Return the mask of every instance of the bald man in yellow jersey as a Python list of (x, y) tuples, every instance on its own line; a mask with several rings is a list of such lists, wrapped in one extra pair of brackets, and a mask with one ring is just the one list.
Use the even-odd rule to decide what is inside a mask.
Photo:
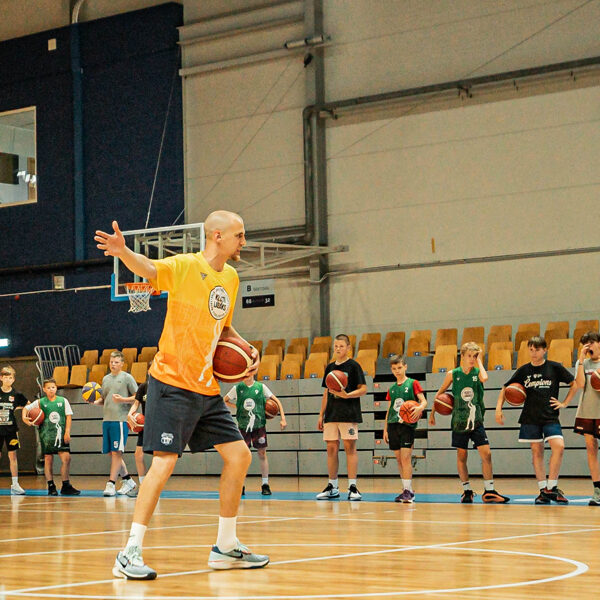
[[(268, 556), (254, 554), (236, 538), (236, 519), (243, 483), (252, 457), (222, 397), (212, 371), (212, 359), (218, 340), (223, 337), (241, 337), (232, 326), (232, 316), (239, 283), (237, 272), (226, 262), (240, 260), (240, 251), (246, 243), (243, 219), (239, 215), (226, 211), (214, 211), (205, 220), (206, 247), (203, 252), (177, 255), (159, 260), (152, 260), (129, 249), (116, 221), (112, 222), (113, 234), (97, 231), (94, 239), (106, 256), (116, 256), (134, 273), (148, 280), (155, 289), (169, 292), (166, 316), (158, 352), (149, 371), (144, 434), (144, 451), (153, 454), (152, 464), (139, 490), (130, 533), (125, 549), (117, 555), (113, 571), (114, 576), (131, 579), (155, 579), (158, 573), (145, 564), (142, 558), (143, 537), (160, 495), (186, 445), (193, 453), (215, 447), (224, 461), (220, 484), (220, 513), (217, 540), (210, 553), (208, 564), (213, 569), (260, 568), (269, 562)], [(254, 363), (249, 373), (256, 373), (259, 362), (258, 352), (253, 350)]]

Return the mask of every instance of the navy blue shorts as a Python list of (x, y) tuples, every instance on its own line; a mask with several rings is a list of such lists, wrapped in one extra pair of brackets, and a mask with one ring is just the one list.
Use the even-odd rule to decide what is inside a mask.
[(115, 451), (124, 452), (127, 441), (129, 431), (126, 423), (117, 421), (103, 421), (103, 448), (102, 452), (105, 454)]
[(552, 422), (554, 423), (538, 424), (521, 424), (518, 441), (523, 443), (542, 442), (555, 438), (563, 439), (562, 430), (561, 426), (559, 422)]
[(229, 410), (221, 396), (208, 396), (166, 384), (149, 375), (145, 415), (144, 438), (143, 450), (148, 454), (156, 451), (182, 454), (187, 444), (193, 453), (203, 451), (220, 444), (242, 440), (242, 436)]
[(485, 445), (489, 445), (489, 441), (485, 429), (483, 425), (479, 425), (470, 431), (458, 432), (452, 431), (452, 447), (468, 450), (469, 446), (469, 441), (472, 440), (474, 448)]
[(387, 432), (388, 430), (389, 445), (390, 449), (394, 451), (404, 448), (412, 448), (414, 444), (415, 434), (415, 428), (412, 427), (404, 423), (388, 423)]

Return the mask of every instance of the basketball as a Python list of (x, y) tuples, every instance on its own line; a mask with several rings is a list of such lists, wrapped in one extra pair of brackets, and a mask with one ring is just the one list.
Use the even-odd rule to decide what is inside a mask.
[(506, 387), (504, 396), (506, 400), (510, 405), (515, 406), (521, 406), (524, 402), (526, 398), (526, 392), (524, 386), (518, 383), (513, 383)]
[(449, 415), (453, 412), (454, 399), (453, 395), (449, 392), (445, 392), (435, 398), (434, 404), (436, 412), (442, 415)]
[(413, 408), (419, 406), (419, 402), (412, 400), (408, 400), (403, 403), (400, 408), (399, 413), (401, 419), (406, 423), (415, 423), (419, 419), (414, 419), (411, 412)]
[(600, 391), (600, 369), (593, 372), (590, 377), (590, 384), (593, 389), (597, 391)]
[(31, 420), (32, 424), (36, 426), (40, 426), (43, 422), (45, 417), (44, 413), (39, 407), (35, 406), (30, 408), (28, 412), (28, 416)]
[(339, 392), (345, 389), (348, 383), (348, 378), (346, 373), (339, 370), (333, 370), (327, 374), (325, 381), (327, 388), (331, 391)]
[(213, 371), (214, 375), (217, 380), (229, 383), (241, 382), (246, 376), (248, 370), (253, 363), (253, 360), (251, 356), (252, 348), (248, 343), (238, 338), (229, 337), (219, 340), (213, 358)]
[(82, 389), (82, 398), (85, 402), (92, 403), (101, 398), (101, 392), (102, 390), (101, 385), (96, 382), (90, 381), (85, 384)]
[(265, 414), (267, 419), (271, 419), (279, 414), (279, 407), (277, 403), (272, 399), (270, 398), (266, 400), (265, 409)]
[(136, 413), (132, 418), (136, 424), (133, 428), (128, 421), (128, 428), (134, 433), (139, 433), (143, 431), (145, 422), (145, 416), (141, 413)]

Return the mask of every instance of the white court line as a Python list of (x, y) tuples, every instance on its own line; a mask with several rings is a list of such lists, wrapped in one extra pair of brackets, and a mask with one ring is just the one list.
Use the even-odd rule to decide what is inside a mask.
[[(420, 546), (395, 547), (391, 549), (317, 557), (313, 557), (272, 562), (271, 565), (280, 565), (300, 563), (394, 553), (412, 550), (443, 549), (472, 544), (566, 534), (571, 533), (586, 533), (600, 530), (596, 528), (588, 529), (530, 534), (435, 544)], [(435, 593), (485, 589), (495, 589), (499, 587), (513, 587), (557, 580), (578, 575), (588, 570), (587, 565), (570, 559), (545, 555), (528, 553), (530, 555), (564, 561), (577, 566), (577, 570), (565, 575), (529, 582), (521, 582), (514, 584), (503, 584), (470, 588), (466, 587), (456, 589), (419, 591), (418, 593)], [(251, 600), (321, 598), (387, 596), (395, 594), (406, 595), (417, 593), (418, 592), (390, 592), (359, 594), (338, 594), (291, 596), (252, 596), (218, 597), (222, 600)], [(75, 583), (58, 584), (3, 592), (7, 595), (21, 595), (25, 596), (51, 589), (71, 588), (115, 582), (115, 578), (100, 580)], [(213, 572), (212, 568), (198, 570), (169, 573), (159, 577), (163, 578), (191, 575)], [(215, 596), (200, 597), (196, 596), (167, 597), (161, 596), (144, 596), (149, 600), (167, 599), (172, 600), (186, 600), (191, 598), (213, 600)], [(108, 599), (106, 595), (100, 596), (64, 594), (44, 594), (45, 597), (80, 598), (95, 598)], [(502, 551), (488, 550), (492, 552), (497, 552), (528, 555), (528, 554), (514, 551)], [(132, 596), (111, 596), (112, 599), (133, 598)], [(487, 551), (480, 548), (473, 551)], [(292, 547), (296, 544), (287, 544)]]

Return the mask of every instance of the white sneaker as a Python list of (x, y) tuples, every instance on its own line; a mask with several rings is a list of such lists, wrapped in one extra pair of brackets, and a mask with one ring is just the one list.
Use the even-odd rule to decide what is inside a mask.
[(340, 496), (339, 492), (339, 488), (335, 487), (329, 482), (325, 489), (320, 493), (315, 496), (319, 500), (327, 500), (337, 498)]
[(213, 569), (217, 570), (236, 569), (248, 569), (264, 567), (269, 561), (268, 555), (260, 555), (252, 553), (245, 545), (241, 544), (238, 539), (237, 547), (228, 552), (221, 552), (217, 546), (213, 546), (209, 555), (208, 566)]
[(137, 486), (135, 482), (131, 477), (130, 479), (124, 480), (121, 487), (117, 492), (120, 495), (125, 495), (136, 488)]
[(113, 568), (113, 575), (120, 578), (144, 580), (151, 580), (157, 577), (156, 571), (144, 564), (141, 554), (140, 548), (134, 547), (125, 552), (119, 552), (116, 558)]
[(23, 495), (25, 494), (25, 490), (18, 484), (20, 483), (16, 483), (11, 485), (10, 492), (11, 490), (11, 495)]
[(348, 500), (353, 501), (360, 501), (362, 498), (362, 496), (358, 490), (356, 485), (353, 484), (349, 486), (348, 491)]
[(109, 481), (107, 483), (103, 493), (103, 496), (107, 497), (116, 496), (116, 491), (115, 484)]

